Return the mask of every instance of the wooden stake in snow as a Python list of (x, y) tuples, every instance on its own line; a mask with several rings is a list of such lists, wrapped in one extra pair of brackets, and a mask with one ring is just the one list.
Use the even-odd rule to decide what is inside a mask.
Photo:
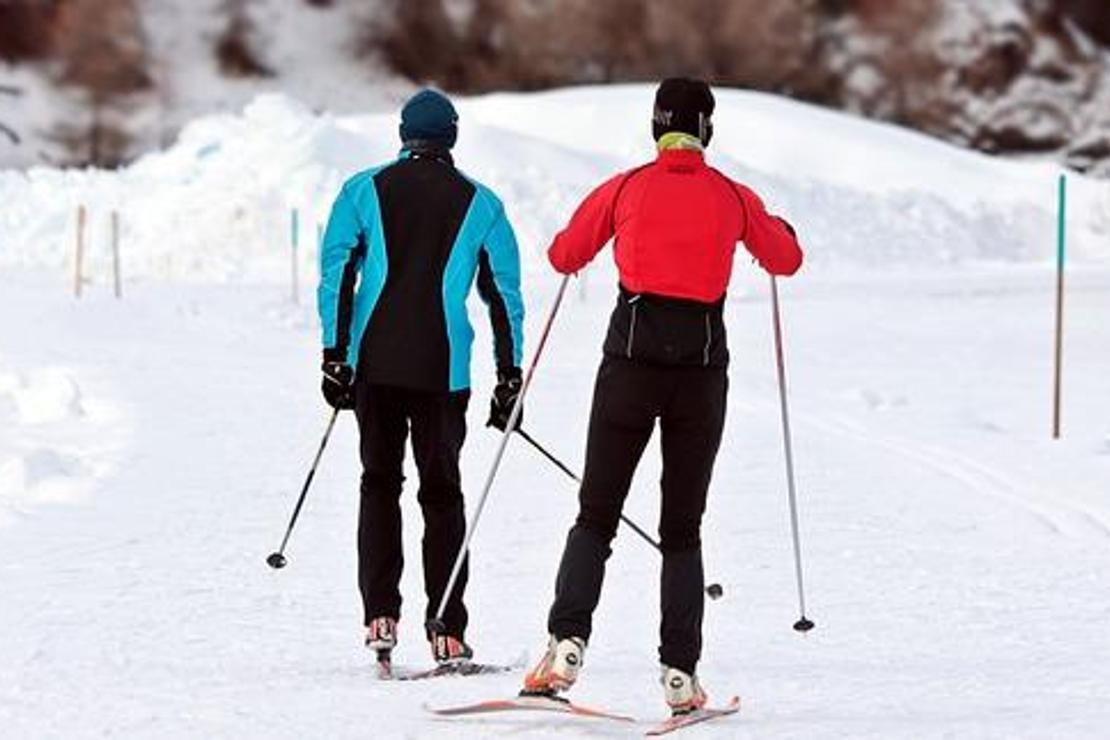
[(299, 211), (295, 208), (291, 210), (291, 266), (292, 288), (292, 300), (295, 305), (299, 302), (298, 250), (299, 242)]
[(83, 204), (78, 207), (75, 253), (75, 262), (74, 267), (75, 271), (74, 294), (76, 298), (80, 298), (82, 290), (84, 249), (86, 220), (87, 218), (85, 206)]
[(1063, 341), (1064, 277), (1066, 234), (1066, 198), (1067, 182), (1066, 175), (1060, 174), (1058, 185), (1057, 257), (1056, 317), (1055, 332), (1053, 438), (1059, 440), (1061, 432), (1062, 361)]
[(118, 211), (113, 210), (111, 216), (111, 236), (113, 263), (114, 292), (117, 299), (122, 298), (122, 287), (120, 263), (120, 216)]

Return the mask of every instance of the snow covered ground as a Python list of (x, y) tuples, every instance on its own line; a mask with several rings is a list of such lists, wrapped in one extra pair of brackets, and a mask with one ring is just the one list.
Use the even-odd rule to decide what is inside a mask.
[[(729, 421), (705, 525), (707, 576), (724, 583), (725, 598), (707, 605), (704, 681), (715, 698), (739, 692), (746, 704), (738, 718), (688, 732), (691, 737), (1101, 738), (1110, 719), (1110, 663), (1103, 627), (1110, 618), (1110, 329), (1110, 280), (1097, 184), (1077, 181), (1077, 264), (1069, 275), (1064, 440), (1050, 441), (1053, 176), (1036, 167), (994, 162), (907, 135), (755, 96), (724, 103), (770, 143), (748, 147), (723, 135), (717, 161), (763, 185), (769, 202), (795, 219), (814, 259), (798, 278), (782, 283), (810, 614), (819, 626), (805, 638), (790, 630), (796, 611), (765, 278), (740, 259), (727, 311), (734, 357)], [(0, 733), (5, 737), (484, 737), (493, 735), (629, 737), (636, 728), (548, 716), (441, 721), (421, 708), (512, 693), (520, 674), (408, 684), (378, 682), (362, 648), (354, 553), (358, 471), (353, 420), (342, 418), (288, 550), (290, 566), (275, 573), (262, 560), (277, 545), (327, 417), (318, 393), (318, 340), (313, 310), (288, 300), (285, 213), (269, 218), (261, 207), (297, 191), (321, 202), (344, 168), (392, 151), (391, 124), (383, 118), (317, 120), (272, 97), (256, 103), (275, 115), (200, 121), (177, 148), (122, 173), (0, 173), (0, 603)], [(467, 100), (460, 160), (468, 171), (505, 191), (528, 254), (529, 337), (535, 337), (558, 283), (537, 256), (578, 195), (604, 172), (644, 154), (643, 87)], [(513, 443), (476, 538), (471, 585), (472, 642), (485, 661), (513, 661), (540, 649), (557, 558), (575, 507), (573, 486), (526, 446)], [(655, 660), (658, 556), (625, 531), (618, 539), (577, 698), (651, 719), (662, 712)], [(598, 265), (572, 286), (525, 414), (530, 432), (573, 466), (581, 463), (592, 376), (613, 292), (611, 267)], [(115, 300), (95, 259), (94, 281), (80, 302), (67, 294), (64, 213), (79, 195), (115, 201), (134, 213), (124, 300)], [(499, 440), (482, 425), (491, 376), (488, 332), (476, 310), (475, 394), (463, 471), (468, 491), (479, 486)], [(413, 668), (430, 662), (420, 636), (419, 510), (406, 495), (406, 603), (398, 661)], [(625, 512), (651, 530), (657, 514), (658, 461), (647, 455)], [(1040, 214), (1020, 216), (1022, 203), (1043, 189), (1048, 199)], [(582, 135), (587, 108), (610, 126)], [(872, 154), (849, 168), (852, 142)], [(242, 215), (233, 232), (222, 218), (237, 207)], [(938, 183), (946, 171), (960, 184), (947, 193)], [(771, 122), (787, 144), (771, 150)], [(891, 240), (866, 238), (875, 222)], [(821, 151), (817, 136), (845, 147)], [(952, 246), (975, 242), (970, 258)]]

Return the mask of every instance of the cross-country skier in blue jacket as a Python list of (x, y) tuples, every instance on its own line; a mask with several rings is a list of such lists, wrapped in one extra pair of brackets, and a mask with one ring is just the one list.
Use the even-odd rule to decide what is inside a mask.
[[(396, 642), (402, 599), (398, 588), (403, 562), (400, 498), (405, 440), (409, 433), (420, 480), (418, 498), (424, 516), (423, 561), (428, 618), (433, 618), (464, 536), (465, 516), (458, 461), (466, 432), (465, 415), (470, 394), (469, 364), (473, 333), (464, 303), (475, 282), (490, 312), (498, 380), (491, 405), (490, 424), (503, 429), (520, 389), (523, 315), (518, 247), (502, 203), (489, 189), (456, 170), (450, 153), (457, 137), (457, 113), (448, 99), (437, 91), (422, 90), (405, 103), (400, 121), (401, 155), (393, 162), (359, 173), (345, 183), (334, 204), (321, 249), (318, 306), (323, 332), (323, 394), (336, 409), (354, 409), (359, 424), (362, 467), (360, 519), (358, 533), (359, 571), (367, 644), (385, 664)], [(427, 634), (437, 663), (468, 661), (473, 653), (463, 639), (468, 617), (463, 598), (468, 575), (465, 565), (446, 605), (442, 634)]]

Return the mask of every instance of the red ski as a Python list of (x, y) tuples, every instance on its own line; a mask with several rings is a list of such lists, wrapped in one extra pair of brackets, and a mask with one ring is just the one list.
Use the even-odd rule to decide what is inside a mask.
[(440, 708), (424, 707), (429, 711), (439, 716), (451, 717), (510, 711), (540, 711), (555, 712), (625, 722), (636, 722), (635, 718), (573, 703), (561, 697), (541, 695), (521, 695), (513, 698), (484, 701), (472, 704)]
[(673, 731), (703, 722), (730, 715), (738, 712), (740, 705), (740, 698), (734, 695), (725, 707), (715, 708), (702, 708), (686, 714), (673, 716), (646, 732), (646, 736), (655, 736), (667, 734)]

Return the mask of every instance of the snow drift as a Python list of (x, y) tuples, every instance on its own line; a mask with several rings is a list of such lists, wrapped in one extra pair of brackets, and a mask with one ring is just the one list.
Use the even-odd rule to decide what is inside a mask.
[[(214, 115), (189, 124), (171, 149), (148, 156), (120, 172), (41, 169), (0, 172), (0, 265), (6, 272), (30, 267), (62, 272), (72, 255), (77, 205), (86, 203), (91, 213), (88, 273), (95, 279), (108, 279), (108, 212), (117, 208), (122, 215), (125, 277), (268, 281), (288, 279), (291, 209), (299, 210), (302, 275), (313, 274), (317, 225), (325, 221), (333, 195), (347, 175), (396, 155), (397, 143), (395, 114), (342, 117), (317, 115), (293, 99), (264, 94), (237, 115)], [(878, 268), (991, 261), (1043, 261), (1053, 257), (1056, 170), (1052, 165), (995, 159), (958, 149), (921, 135), (757, 93), (721, 89), (711, 161), (765, 193), (772, 209), (788, 215), (803, 235), (813, 265)], [(456, 157), (461, 167), (502, 194), (517, 228), (528, 263), (533, 266), (578, 199), (614, 169), (632, 166), (652, 155), (647, 118), (652, 92), (650, 85), (571, 89), (543, 94), (502, 94), (461, 100), (462, 134)], [(1110, 184), (1074, 176), (1069, 221), (1076, 259), (1110, 259)]]

